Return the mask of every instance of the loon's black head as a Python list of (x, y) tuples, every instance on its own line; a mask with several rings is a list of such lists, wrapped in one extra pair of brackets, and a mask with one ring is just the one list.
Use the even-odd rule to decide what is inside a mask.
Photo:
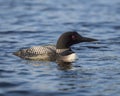
[(77, 33), (78, 32), (72, 31), (74, 32), (66, 32), (62, 34), (59, 38), (57, 42), (56, 48), (59, 49), (65, 49), (70, 47), (71, 45), (83, 42), (88, 42), (97, 41), (97, 40), (92, 38), (84, 37)]

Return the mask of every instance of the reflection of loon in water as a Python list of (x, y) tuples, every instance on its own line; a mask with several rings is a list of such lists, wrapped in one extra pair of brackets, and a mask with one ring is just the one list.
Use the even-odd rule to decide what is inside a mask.
[(36, 60), (51, 61), (56, 61), (71, 62), (75, 61), (76, 57), (76, 54), (71, 50), (70, 46), (73, 46), (71, 45), (83, 42), (89, 42), (96, 41), (96, 39), (91, 38), (83, 37), (79, 34), (76, 32), (66, 32), (62, 34), (59, 38), (57, 42), (56, 46), (52, 45), (40, 46), (36, 46), (26, 49), (22, 49), (16, 52), (14, 52), (14, 55), (18, 56), (24, 59), (32, 60)]

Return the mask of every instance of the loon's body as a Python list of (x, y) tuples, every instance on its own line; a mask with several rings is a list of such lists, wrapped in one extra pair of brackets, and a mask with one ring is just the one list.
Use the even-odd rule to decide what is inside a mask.
[(73, 62), (76, 58), (76, 54), (71, 50), (70, 46), (73, 46), (71, 45), (76, 44), (82, 42), (87, 42), (96, 41), (96, 39), (89, 38), (85, 37), (83, 37), (76, 32), (66, 32), (62, 34), (58, 40), (56, 45), (52, 45), (40, 46), (35, 46), (30, 48), (24, 49), (22, 49), (14, 53), (14, 55), (18, 56), (24, 59), (33, 60), (51, 61), (57, 61), (55, 60), (59, 61), (68, 62)]
[(53, 44), (53, 46), (51, 45), (47, 45), (45, 46), (34, 46), (30, 48), (24, 49), (22, 49), (17, 52), (15, 52), (15, 56), (16, 55), (22, 58), (32, 60), (42, 60), (53, 61), (56, 59), (52, 57), (55, 56), (56, 56), (56, 48)]

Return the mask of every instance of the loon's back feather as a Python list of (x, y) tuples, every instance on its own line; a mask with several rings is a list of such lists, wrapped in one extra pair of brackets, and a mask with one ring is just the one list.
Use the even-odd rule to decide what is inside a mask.
[(47, 45), (45, 46), (34, 46), (28, 49), (27, 48), (27, 52), (33, 55), (37, 55), (48, 54), (52, 54), (52, 52), (56, 52), (56, 47), (53, 45)]
[(48, 59), (53, 60), (53, 56), (55, 56), (56, 52), (56, 46), (52, 45), (47, 45), (45, 46), (34, 46), (30, 48), (26, 49), (22, 49), (14, 53), (14, 55), (18, 56), (25, 59), (38, 60), (47, 60), (49, 56), (50, 57), (52, 57)]

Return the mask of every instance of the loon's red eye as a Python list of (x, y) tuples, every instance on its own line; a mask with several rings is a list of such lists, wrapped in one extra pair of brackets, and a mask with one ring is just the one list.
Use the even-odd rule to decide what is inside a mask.
[(72, 35), (72, 39), (75, 40), (76, 40), (76, 36), (74, 35)]

